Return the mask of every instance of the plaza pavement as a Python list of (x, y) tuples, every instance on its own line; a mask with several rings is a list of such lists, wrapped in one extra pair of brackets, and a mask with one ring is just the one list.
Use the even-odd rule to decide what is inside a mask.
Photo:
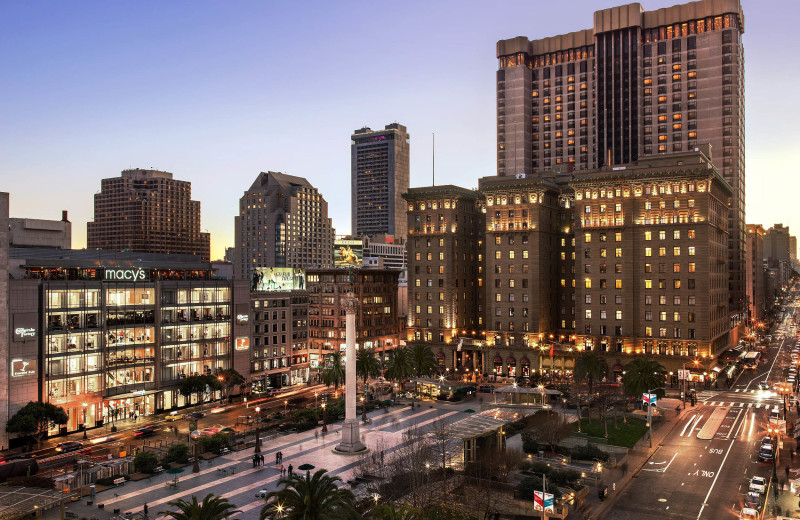
[[(235, 517), (242, 520), (256, 520), (265, 501), (254, 496), (262, 489), (270, 491), (277, 489), (280, 465), (274, 464), (276, 452), (283, 451), (283, 466), (291, 464), (296, 468), (304, 464), (313, 464), (317, 469), (326, 469), (346, 482), (352, 475), (353, 469), (357, 466), (359, 457), (333, 453), (333, 449), (340, 441), (341, 423), (329, 425), (327, 434), (315, 436), (315, 430), (285, 435), (262, 443), (262, 453), (266, 459), (263, 466), (252, 468), (253, 449), (248, 449), (232, 453), (207, 461), (201, 461), (201, 472), (193, 474), (189, 465), (179, 476), (177, 488), (167, 486), (175, 475), (161, 474), (136, 482), (130, 481), (119, 487), (98, 493), (92, 506), (86, 505), (88, 497), (67, 506), (66, 510), (77, 514), (79, 518), (95, 516), (100, 520), (112, 518), (114, 509), (120, 509), (120, 514), (141, 512), (146, 502), (148, 506), (149, 518), (160, 518), (159, 512), (169, 509), (167, 502), (181, 498), (190, 499), (193, 494), (200, 500), (209, 493), (226, 497), (243, 512)], [(468, 417), (464, 410), (476, 404), (471, 401), (460, 403), (438, 403), (423, 400), (413, 411), (408, 405), (396, 407), (387, 413), (382, 410), (374, 411), (369, 414), (372, 423), (361, 425), (362, 439), (371, 450), (382, 449), (388, 457), (402, 443), (403, 432), (414, 425), (424, 429), (440, 418), (449, 423)], [(43, 518), (50, 519), (58, 518), (59, 512), (57, 508), (44, 513)], [(96, 504), (104, 504), (104, 509), (98, 509)]]

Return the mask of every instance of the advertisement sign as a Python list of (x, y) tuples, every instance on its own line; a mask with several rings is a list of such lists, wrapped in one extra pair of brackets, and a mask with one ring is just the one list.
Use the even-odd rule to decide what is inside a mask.
[(643, 404), (656, 406), (657, 400), (657, 395), (655, 394), (650, 394), (647, 393), (643, 394)]
[(36, 375), (36, 364), (37, 362), (35, 358), (30, 358), (26, 359), (13, 359), (11, 362), (11, 377), (19, 377)]
[(539, 511), (554, 512), (554, 495), (540, 491), (534, 491), (534, 510)]
[(304, 269), (298, 268), (260, 267), (255, 269), (251, 282), (251, 291), (281, 291), (306, 290), (306, 274)]
[(38, 313), (19, 313), (13, 315), (13, 340), (16, 342), (22, 342), (36, 340), (38, 336)]
[(150, 281), (150, 271), (142, 268), (121, 268), (117, 269), (111, 268), (106, 268), (104, 271), (104, 280), (109, 281), (120, 281), (135, 282)]
[(250, 346), (249, 343), (249, 337), (245, 336), (246, 337), (236, 337), (235, 342), (235, 350), (239, 351), (244, 350), (248, 350)]
[(338, 267), (363, 266), (363, 243), (361, 240), (349, 239), (336, 239), (334, 242), (334, 265)]

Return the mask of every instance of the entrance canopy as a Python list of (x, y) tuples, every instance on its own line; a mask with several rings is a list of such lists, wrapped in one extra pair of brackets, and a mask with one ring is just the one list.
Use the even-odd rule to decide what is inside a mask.
[(524, 414), (500, 410), (488, 410), (477, 414), (473, 414), (466, 418), (453, 423), (450, 428), (454, 436), (463, 439), (472, 439), (491, 434), (495, 432), (504, 426), (520, 419)]

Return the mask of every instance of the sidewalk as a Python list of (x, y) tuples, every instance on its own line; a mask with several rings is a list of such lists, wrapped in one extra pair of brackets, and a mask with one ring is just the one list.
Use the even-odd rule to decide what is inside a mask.
[(647, 434), (631, 448), (626, 456), (618, 462), (616, 468), (603, 470), (602, 482), (608, 487), (608, 495), (604, 501), (600, 501), (596, 489), (591, 490), (585, 501), (586, 508), (583, 513), (577, 513), (574, 518), (583, 518), (597, 520), (604, 518), (607, 513), (627, 486), (647, 462), (676, 424), (685, 415), (696, 409), (688, 405), (677, 414), (672, 412), (665, 416), (663, 421), (652, 430), (652, 448), (650, 448)]

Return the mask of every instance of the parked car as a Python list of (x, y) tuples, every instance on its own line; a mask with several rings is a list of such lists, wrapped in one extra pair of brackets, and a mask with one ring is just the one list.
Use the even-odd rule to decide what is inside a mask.
[(745, 506), (752, 509), (759, 510), (761, 505), (761, 498), (760, 494), (753, 492), (748, 492), (745, 497)]
[(755, 476), (751, 478), (749, 486), (749, 491), (761, 494), (765, 494), (767, 487), (767, 483), (765, 477)]
[(772, 444), (762, 444), (759, 453), (759, 461), (769, 461), (773, 459), (774, 455), (774, 449)]
[(750, 508), (744, 508), (740, 511), (739, 520), (759, 520), (759, 514), (757, 510)]
[(83, 443), (76, 441), (69, 441), (62, 443), (58, 444), (55, 449), (57, 452), (64, 453), (79, 450), (83, 447)]

